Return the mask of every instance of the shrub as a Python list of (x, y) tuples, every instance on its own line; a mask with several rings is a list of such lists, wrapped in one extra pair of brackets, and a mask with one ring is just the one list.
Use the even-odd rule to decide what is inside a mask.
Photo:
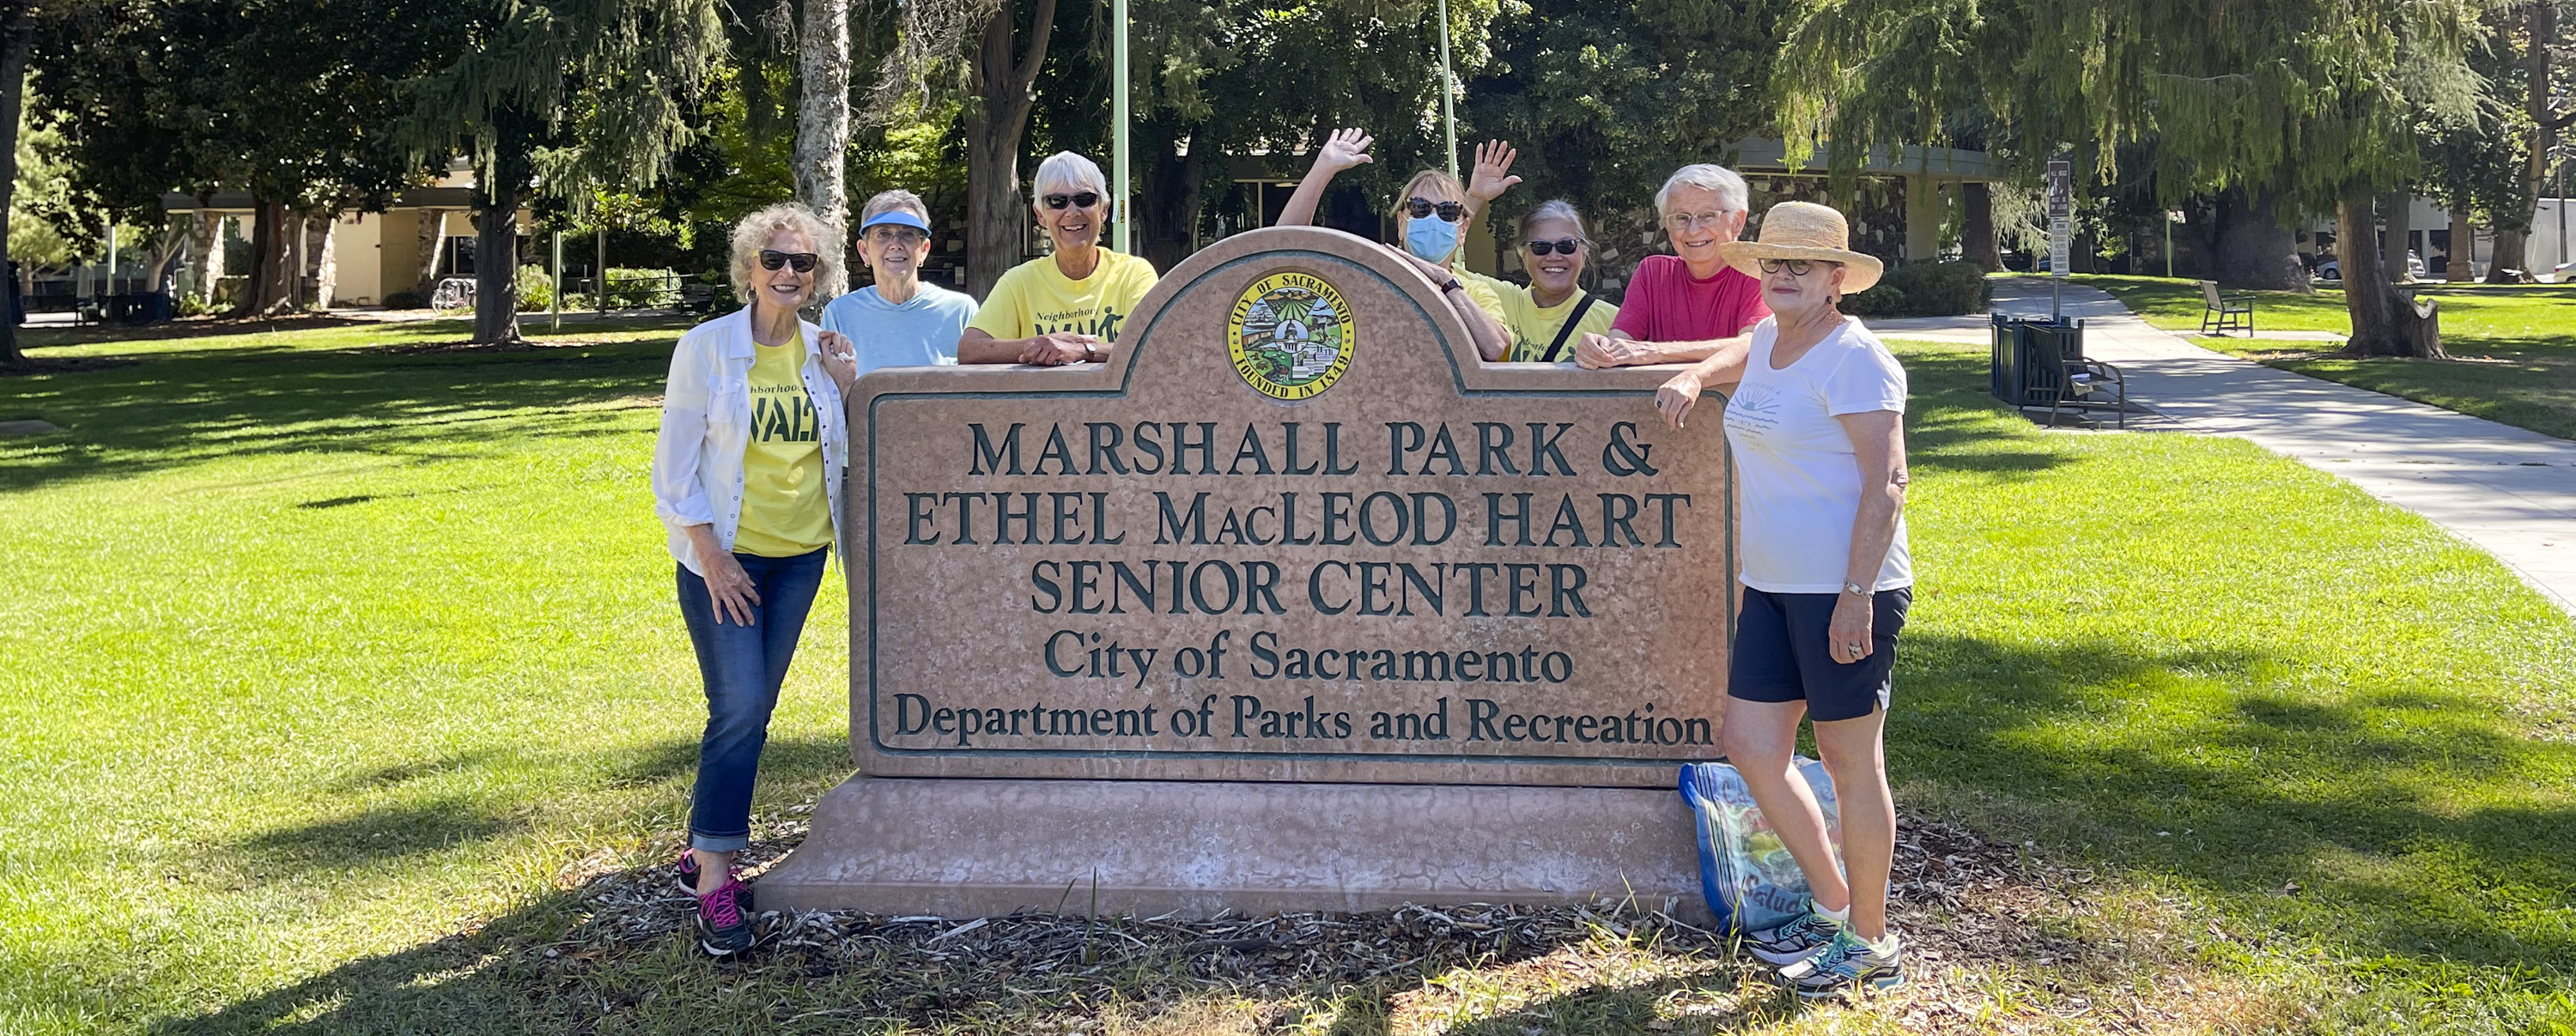
[(1912, 263), (1889, 270), (1879, 284), (1864, 292), (1847, 296), (1840, 309), (1853, 315), (1890, 317), (1963, 315), (1983, 310), (1991, 298), (1991, 287), (1981, 267), (1971, 261)]
[(1903, 288), (1895, 284), (1892, 274), (1866, 291), (1845, 296), (1838, 307), (1844, 314), (1867, 317), (1884, 317), (1913, 315), (1907, 311), (1912, 302)]
[(676, 306), (680, 303), (679, 278), (669, 269), (611, 268), (608, 272), (608, 299), (611, 309), (650, 308), (664, 308)]
[(552, 307), (554, 300), (553, 286), (550, 273), (543, 266), (525, 265), (518, 270), (517, 279), (518, 308), (521, 312), (546, 310)]
[(415, 290), (405, 290), (390, 293), (385, 296), (382, 303), (385, 309), (425, 309), (429, 307), (429, 299), (425, 293)]

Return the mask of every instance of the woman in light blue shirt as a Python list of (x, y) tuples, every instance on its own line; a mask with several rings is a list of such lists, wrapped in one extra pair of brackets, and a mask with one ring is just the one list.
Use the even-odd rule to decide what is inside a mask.
[(857, 255), (875, 275), (875, 284), (840, 296), (825, 307), (819, 324), (823, 330), (838, 332), (853, 342), (859, 374), (881, 367), (957, 364), (956, 345), (976, 307), (971, 296), (920, 281), (919, 270), (931, 249), (927, 208), (914, 193), (898, 189), (879, 193), (862, 206)]

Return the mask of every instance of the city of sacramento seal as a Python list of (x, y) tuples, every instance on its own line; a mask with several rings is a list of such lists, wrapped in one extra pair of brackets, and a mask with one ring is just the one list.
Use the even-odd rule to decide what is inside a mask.
[(1244, 381), (1256, 391), (1279, 400), (1298, 401), (1316, 397), (1336, 382), (1348, 368), (1355, 350), (1355, 330), (1351, 312), (1339, 291), (1313, 274), (1289, 271), (1271, 274), (1253, 282), (1233, 305), (1228, 322), (1228, 346), (1232, 364)]

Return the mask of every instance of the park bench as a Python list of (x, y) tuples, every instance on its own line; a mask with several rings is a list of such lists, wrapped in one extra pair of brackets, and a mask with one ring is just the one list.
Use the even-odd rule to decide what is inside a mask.
[(2223, 334), (2230, 330), (2243, 330), (2250, 335), (2253, 331), (2253, 296), (2244, 293), (2222, 294), (2216, 282), (2209, 280), (2196, 281), (2206, 305), (2200, 334)]
[(2084, 412), (2107, 409), (2114, 413), (2117, 427), (2125, 430), (2125, 377), (2116, 366), (2053, 347), (2051, 343), (2043, 342), (2026, 352), (2020, 408), (2030, 411), (2044, 405), (2049, 409), (2047, 426), (2055, 428), (2060, 410), (2071, 412), (2096, 429), (2099, 422), (2084, 418)]

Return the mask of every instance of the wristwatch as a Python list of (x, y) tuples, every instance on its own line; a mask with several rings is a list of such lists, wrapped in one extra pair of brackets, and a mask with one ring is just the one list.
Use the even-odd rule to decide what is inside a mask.
[(1455, 290), (1462, 290), (1463, 286), (1456, 278), (1452, 277), (1443, 282), (1439, 287), (1439, 290), (1444, 293)]
[(1858, 583), (1846, 581), (1841, 589), (1843, 593), (1867, 597), (1872, 596), (1872, 591)]

